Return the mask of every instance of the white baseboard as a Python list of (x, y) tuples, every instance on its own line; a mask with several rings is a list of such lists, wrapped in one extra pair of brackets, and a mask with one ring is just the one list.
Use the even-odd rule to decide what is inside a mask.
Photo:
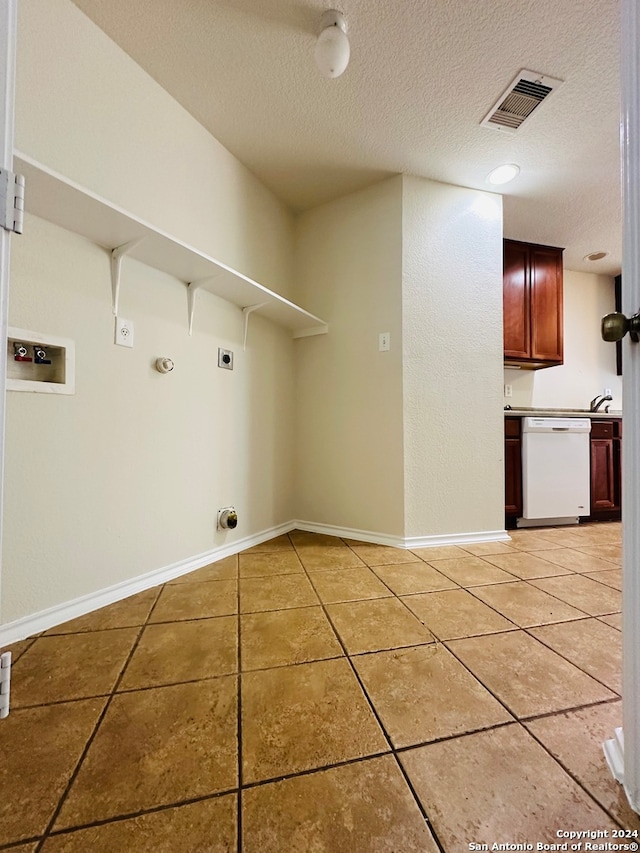
[(324, 524), (301, 520), (295, 520), (293, 529), (356, 540), (373, 544), (387, 545), (397, 547), (404, 547), (404, 540), (402, 537), (362, 530)]
[(367, 543), (393, 546), (405, 549), (443, 545), (495, 541), (508, 541), (509, 537), (505, 530), (411, 537), (404, 537), (299, 520), (294, 520), (255, 534), (128, 580), (0, 626), (0, 647), (6, 646), (123, 599), (176, 578), (275, 537), (296, 529), (356, 540)]
[(343, 527), (339, 527), (300, 520), (296, 520), (293, 528), (301, 530), (357, 540), (373, 544), (387, 545), (407, 549), (422, 547), (463, 544), (498, 541), (510, 541), (510, 537), (506, 530), (458, 533), (417, 537), (403, 537)]
[(6, 646), (133, 595), (171, 580), (250, 547), (291, 531), (295, 526), (292, 521), (283, 524), (208, 551), (95, 592), (58, 605), (0, 626), (0, 648)]
[(442, 535), (431, 535), (419, 537), (406, 537), (404, 547), (411, 549), (419, 547), (431, 547), (447, 545), (458, 545), (487, 542), (502, 541), (508, 542), (511, 538), (505, 529), (500, 530), (446, 534)]
[(603, 750), (609, 769), (615, 780), (619, 783), (624, 784), (624, 742), (623, 729), (619, 727), (614, 730), (614, 737), (608, 740), (603, 743)]

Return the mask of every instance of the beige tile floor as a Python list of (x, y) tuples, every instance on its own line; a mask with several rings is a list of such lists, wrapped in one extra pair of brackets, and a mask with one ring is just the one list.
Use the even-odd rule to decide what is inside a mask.
[(640, 823), (606, 769), (600, 744), (621, 724), (620, 524), (513, 532), (512, 542), (402, 550), (296, 531), (14, 645), (12, 712), (0, 725), (0, 849), (53, 853), (245, 851), (249, 853), (414, 853), (463, 853), (471, 843), (555, 843), (557, 830), (640, 830)]

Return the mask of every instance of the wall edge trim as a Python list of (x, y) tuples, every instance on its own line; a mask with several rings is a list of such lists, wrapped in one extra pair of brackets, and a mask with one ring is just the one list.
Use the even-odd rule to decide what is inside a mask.
[(243, 550), (293, 530), (295, 526), (294, 522), (287, 522), (210, 550), (102, 589), (59, 604), (0, 626), (0, 648), (21, 640), (108, 605), (176, 578)]
[(374, 544), (387, 545), (407, 549), (422, 547), (501, 541), (510, 541), (510, 537), (505, 529), (489, 531), (469, 532), (407, 537), (324, 524), (296, 519), (294, 523), (295, 529), (357, 540)]

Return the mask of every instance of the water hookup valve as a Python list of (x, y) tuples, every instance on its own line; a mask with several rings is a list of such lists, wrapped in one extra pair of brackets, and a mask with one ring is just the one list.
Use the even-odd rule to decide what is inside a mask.
[(28, 356), (28, 350), (26, 346), (22, 343), (14, 341), (13, 345), (14, 349), (14, 360), (20, 362), (31, 362), (33, 361), (32, 357)]

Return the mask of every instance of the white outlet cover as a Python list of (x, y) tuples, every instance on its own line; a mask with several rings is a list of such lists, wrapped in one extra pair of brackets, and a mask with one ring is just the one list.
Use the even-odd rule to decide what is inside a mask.
[(131, 348), (134, 346), (134, 322), (121, 317), (115, 317), (115, 325), (114, 344), (121, 346)]

